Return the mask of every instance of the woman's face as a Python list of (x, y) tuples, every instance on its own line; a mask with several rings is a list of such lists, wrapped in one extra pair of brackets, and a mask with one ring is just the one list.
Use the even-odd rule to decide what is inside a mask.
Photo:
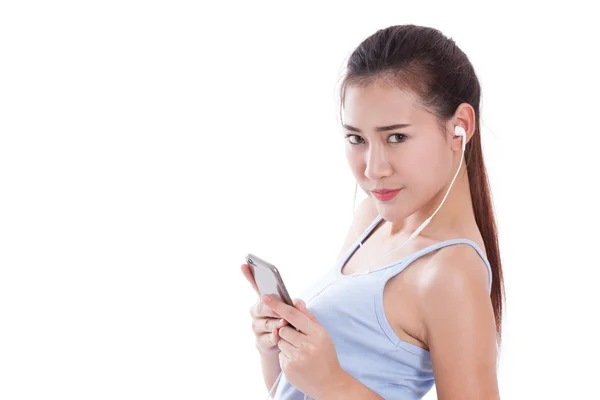
[[(345, 153), (353, 175), (360, 186), (376, 203), (380, 214), (388, 221), (398, 221), (421, 209), (449, 184), (455, 172), (453, 168), (453, 152), (451, 148), (452, 140), (445, 140), (434, 115), (416, 106), (416, 98), (407, 92), (374, 84), (365, 88), (347, 87), (343, 113), (343, 134), (347, 136), (345, 146)], [(371, 192), (375, 189), (402, 189), (393, 199), (385, 202), (375, 198)], [(383, 131), (376, 130), (377, 127), (386, 127), (399, 124), (409, 124), (405, 127), (399, 127)], [(360, 132), (351, 129), (356, 127)]]

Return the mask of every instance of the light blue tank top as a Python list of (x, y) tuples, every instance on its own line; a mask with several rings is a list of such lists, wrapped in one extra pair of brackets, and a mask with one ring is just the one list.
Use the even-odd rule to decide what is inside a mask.
[[(359, 275), (342, 275), (341, 270), (349, 258), (358, 250), (359, 246), (383, 218), (379, 215), (363, 233), (354, 245), (350, 247), (339, 263), (333, 267), (299, 296), (331, 336), (341, 368), (386, 400), (391, 399), (413, 400), (420, 399), (433, 387), (434, 381), (430, 352), (420, 347), (402, 340), (396, 335), (385, 315), (383, 305), (383, 289), (388, 280), (401, 272), (416, 259), (442, 247), (458, 244), (469, 244), (476, 250), (484, 261), (488, 271), (490, 291), (492, 278), (490, 265), (481, 249), (470, 239), (452, 239), (436, 243), (378, 269)], [(274, 398), (276, 400), (304, 400), (304, 394), (291, 385), (282, 373)]]

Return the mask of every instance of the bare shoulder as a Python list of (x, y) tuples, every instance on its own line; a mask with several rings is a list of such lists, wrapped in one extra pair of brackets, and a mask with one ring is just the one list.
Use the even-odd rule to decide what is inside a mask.
[[(435, 252), (427, 265), (424, 275), (425, 279), (420, 279), (416, 293), (423, 325), (430, 336), (430, 330), (441, 327), (439, 321), (449, 314), (473, 312), (475, 307), (485, 307), (486, 314), (492, 311), (488, 288), (490, 278), (486, 264), (474, 248), (466, 244), (455, 244), (455, 245), (443, 247)], [(478, 309), (480, 315), (485, 310)]]
[(337, 258), (339, 259), (356, 240), (358, 240), (357, 233), (362, 234), (366, 229), (375, 219), (379, 214), (375, 204), (372, 198), (368, 197), (359, 203), (356, 209), (354, 217), (349, 226), (340, 252)]
[(455, 398), (467, 387), (473, 392), (464, 398), (493, 398), (497, 393), (496, 366), (496, 335), (494, 314), (488, 290), (489, 276), (485, 262), (471, 246), (460, 244), (441, 248), (433, 256), (427, 268), (427, 279), (423, 279), (419, 284), (417, 300), (425, 333), (425, 340), (430, 350), (438, 394), (446, 398)]
[(474, 248), (467, 244), (460, 244), (446, 246), (436, 251), (428, 265), (428, 279), (421, 281), (420, 291), (423, 296), (446, 296), (451, 292), (462, 291), (467, 290), (471, 293), (484, 291), (485, 295), (488, 296), (489, 274), (485, 262)]

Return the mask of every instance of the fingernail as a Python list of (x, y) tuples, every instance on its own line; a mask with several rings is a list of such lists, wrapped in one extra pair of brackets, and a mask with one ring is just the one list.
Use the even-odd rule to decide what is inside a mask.
[(271, 300), (270, 296), (265, 294), (264, 296), (263, 294), (263, 301), (265, 302), (269, 302)]

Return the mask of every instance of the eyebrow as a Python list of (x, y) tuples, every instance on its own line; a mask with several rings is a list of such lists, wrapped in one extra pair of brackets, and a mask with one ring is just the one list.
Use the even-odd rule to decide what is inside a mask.
[[(410, 126), (410, 124), (395, 124), (394, 125), (379, 127), (377, 127), (374, 129), (378, 132), (383, 132), (402, 128)], [(351, 131), (361, 133), (363, 132), (359, 129), (355, 127), (345, 124), (343, 124), (343, 127)]]

